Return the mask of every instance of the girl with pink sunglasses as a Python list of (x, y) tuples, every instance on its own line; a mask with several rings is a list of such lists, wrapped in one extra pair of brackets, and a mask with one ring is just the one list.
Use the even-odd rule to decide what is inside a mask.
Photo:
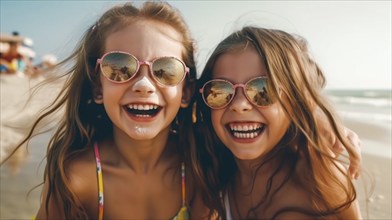
[[(200, 95), (197, 99), (197, 135), (204, 135), (206, 139), (198, 139), (198, 144), (194, 151), (195, 159), (200, 161), (197, 165), (201, 177), (203, 189), (209, 197), (205, 197), (206, 204), (217, 211), (221, 219), (360, 219), (361, 215), (356, 198), (356, 191), (351, 178), (357, 178), (358, 164), (352, 164), (351, 174), (341, 157), (336, 156), (332, 143), (340, 142), (353, 161), (360, 161), (357, 152), (339, 121), (321, 93), (325, 80), (323, 72), (310, 56), (304, 39), (282, 31), (255, 27), (246, 27), (230, 35), (219, 44), (210, 57), (199, 80)], [(332, 142), (326, 128), (330, 130), (337, 140)]]
[[(48, 147), (44, 177), (42, 200), (36, 219), (202, 219), (210, 212), (203, 204), (194, 180), (189, 157), (189, 148), (195, 144), (192, 129), (192, 100), (196, 79), (196, 67), (194, 57), (194, 44), (187, 26), (179, 11), (164, 2), (145, 2), (139, 9), (129, 3), (111, 8), (88, 30), (72, 55), (51, 71), (67, 71), (58, 78), (65, 78), (65, 84), (55, 102), (47, 108), (35, 123), (32, 131), (47, 117), (60, 110), (64, 109), (64, 116), (58, 125)], [(33, 137), (30, 133), (26, 141)]]

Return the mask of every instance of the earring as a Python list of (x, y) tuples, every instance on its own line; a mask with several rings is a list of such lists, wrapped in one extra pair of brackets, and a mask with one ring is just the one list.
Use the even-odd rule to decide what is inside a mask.
[(176, 134), (178, 133), (179, 125), (179, 123), (178, 116), (176, 116), (175, 120), (172, 122), (170, 130), (171, 133)]

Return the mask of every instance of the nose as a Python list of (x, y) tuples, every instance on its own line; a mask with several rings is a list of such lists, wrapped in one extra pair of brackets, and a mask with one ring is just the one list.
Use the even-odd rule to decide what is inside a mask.
[(140, 68), (137, 74), (140, 75), (134, 80), (136, 80), (132, 87), (132, 91), (139, 93), (146, 94), (150, 94), (155, 92), (156, 90), (156, 86), (155, 88), (154, 84), (149, 76), (148, 72), (149, 70), (148, 66), (143, 67), (145, 68), (141, 67)]
[(249, 101), (245, 95), (243, 88), (236, 88), (236, 92), (229, 106), (230, 110), (240, 113), (243, 113), (248, 111), (252, 109), (253, 107), (253, 106)]

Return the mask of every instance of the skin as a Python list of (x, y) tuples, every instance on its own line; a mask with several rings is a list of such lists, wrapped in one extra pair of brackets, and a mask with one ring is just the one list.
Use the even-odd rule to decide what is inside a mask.
[[(289, 122), (281, 107), (275, 103), (268, 107), (264, 108), (257, 107), (248, 101), (242, 89), (237, 89), (236, 94), (228, 107), (218, 110), (213, 110), (211, 114), (212, 123), (217, 134), (221, 140), (233, 153), (238, 158), (244, 160), (251, 160), (259, 157), (270, 151), (274, 147), (284, 134), (287, 129)], [(266, 76), (266, 68), (259, 60), (256, 51), (252, 50), (247, 50), (240, 54), (223, 54), (217, 61), (214, 70), (214, 78), (225, 79), (235, 83), (245, 83), (251, 79), (260, 76)], [(229, 128), (232, 127), (242, 128), (254, 126), (263, 128), (255, 138), (237, 138)]]
[[(260, 186), (266, 186), (268, 178), (279, 163), (281, 158), (276, 158), (269, 160), (267, 164), (256, 170), (257, 165), (263, 161), (265, 155), (273, 149), (285, 133), (290, 123), (290, 120), (283, 110), (282, 106), (276, 102), (268, 107), (258, 107), (249, 102), (241, 88), (238, 88), (231, 103), (225, 108), (217, 110), (211, 110), (211, 118), (216, 134), (225, 145), (234, 155), (239, 170), (238, 171), (233, 182), (228, 189), (229, 200), (232, 214), (235, 219), (243, 219), (247, 216), (249, 209), (256, 206), (256, 201), (261, 201), (266, 192), (265, 187), (257, 187)], [(216, 61), (213, 72), (213, 78), (225, 79), (235, 83), (245, 83), (254, 77), (266, 75), (266, 67), (261, 61), (258, 54), (254, 48), (248, 48), (243, 51), (223, 54)], [(282, 188), (278, 189), (278, 184), (272, 184), (271, 191), (278, 190), (272, 201), (269, 201), (255, 210), (258, 217), (262, 216), (268, 219), (273, 217), (274, 213), (285, 207), (292, 207), (309, 208), (313, 206), (312, 201), (306, 190), (306, 182), (300, 180), (307, 178), (302, 170), (306, 165), (304, 160), (300, 159), (295, 171), (298, 178), (289, 180)], [(232, 127), (243, 128), (251, 126), (263, 127), (262, 131), (255, 136), (246, 138), (234, 134), (229, 128)], [(339, 214), (339, 218), (350, 219), (357, 219), (361, 218), (357, 202), (354, 202), (351, 207)], [(286, 212), (276, 218), (278, 219), (311, 219), (313, 218), (298, 212)], [(290, 170), (286, 167), (281, 170), (274, 178), (274, 182), (283, 182), (285, 176)], [(341, 175), (336, 168), (334, 171), (336, 175)], [(284, 97), (280, 97), (285, 102)]]
[[(125, 83), (120, 84), (111, 82), (101, 75), (102, 91), (95, 99), (96, 104), (103, 104), (107, 113), (113, 124), (113, 138), (98, 143), (102, 162), (104, 190), (104, 219), (168, 219), (174, 217), (182, 207), (181, 192), (181, 173), (178, 165), (182, 162), (175, 148), (176, 142), (169, 137), (170, 126), (180, 107), (187, 107), (192, 92), (186, 87), (184, 82), (172, 87), (162, 87), (152, 77), (148, 67), (144, 64), (133, 79)], [(171, 27), (165, 24), (153, 21), (137, 21), (109, 35), (106, 40), (104, 53), (111, 51), (122, 51), (130, 53), (142, 61), (149, 61), (162, 56), (172, 56), (182, 58), (183, 47), (180, 41), (180, 34)], [(91, 218), (98, 218), (98, 193), (95, 158), (92, 149), (71, 161), (69, 175), (71, 187)], [(186, 175), (187, 202), (191, 204), (192, 218), (199, 219), (206, 213), (206, 208), (202, 205), (200, 197), (194, 193), (190, 175)], [(128, 113), (126, 107), (130, 105), (157, 105), (161, 110), (155, 116), (147, 117)], [(45, 218), (43, 205), (41, 206), (37, 218)], [(50, 216), (55, 218), (60, 216)]]

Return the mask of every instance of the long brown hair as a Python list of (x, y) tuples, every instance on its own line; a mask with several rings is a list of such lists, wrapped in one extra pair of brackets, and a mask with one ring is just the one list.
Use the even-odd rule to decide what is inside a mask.
[[(209, 59), (198, 81), (198, 89), (202, 87), (204, 83), (212, 79), (215, 62), (223, 54), (236, 52), (251, 47), (255, 48), (266, 67), (269, 80), (269, 94), (281, 105), (291, 121), (290, 127), (278, 144), (265, 158), (262, 163), (258, 165), (258, 169), (276, 156), (283, 158), (280, 163), (269, 178), (266, 188), (267, 195), (248, 211), (248, 218), (263, 218), (255, 215), (255, 210), (260, 207), (266, 201), (270, 201), (279, 189), (291, 179), (298, 178), (295, 172), (289, 172), (281, 183), (273, 180), (274, 176), (284, 167), (288, 167), (291, 171), (295, 171), (299, 158), (304, 159), (308, 166), (303, 172), (309, 174), (310, 187), (306, 188), (313, 199), (314, 208), (307, 210), (289, 207), (276, 212), (273, 218), (286, 211), (298, 211), (315, 217), (319, 217), (335, 215), (349, 206), (356, 199), (356, 192), (350, 179), (338, 165), (337, 160), (328, 153), (331, 148), (320, 134), (321, 128), (316, 119), (316, 109), (320, 110), (325, 116), (334, 134), (344, 145), (350, 155), (354, 155), (352, 151), (352, 147), (342, 134), (340, 122), (321, 93), (325, 83), (325, 78), (321, 69), (309, 54), (305, 39), (296, 35), (292, 35), (280, 30), (268, 29), (256, 27), (245, 27), (239, 31), (233, 33), (219, 43)], [(204, 103), (201, 95), (198, 95), (196, 113), (196, 135), (204, 135), (205, 139), (197, 140), (197, 147), (192, 152), (192, 159), (200, 163), (193, 162), (196, 172), (200, 179), (202, 188), (205, 193), (205, 203), (218, 211), (219, 216), (225, 218), (224, 210), (219, 193), (225, 192), (237, 171), (234, 155), (228, 150), (215, 134), (211, 121), (211, 110)], [(335, 166), (347, 178), (344, 182), (331, 171), (331, 166)], [(342, 192), (344, 196), (338, 195), (345, 201), (335, 201), (336, 192)], [(288, 102), (282, 102), (278, 94), (285, 96)], [(272, 184), (278, 185), (277, 190), (272, 190)]]
[[(180, 12), (167, 3), (161, 2), (145, 2), (139, 9), (129, 3), (113, 7), (104, 13), (96, 23), (90, 26), (72, 54), (53, 69), (65, 72), (58, 74), (57, 78), (65, 78), (65, 83), (55, 101), (49, 106), (44, 111), (35, 122), (30, 132), (21, 144), (16, 147), (15, 151), (31, 138), (35, 130), (44, 119), (63, 109), (65, 114), (61, 119), (55, 132), (49, 143), (46, 157), (47, 161), (43, 180), (48, 182), (49, 189), (45, 202), (47, 212), (49, 212), (49, 199), (53, 198), (66, 215), (66, 219), (88, 219), (87, 215), (69, 186), (66, 169), (68, 162), (76, 155), (85, 151), (92, 146), (93, 142), (101, 140), (112, 134), (112, 123), (106, 114), (102, 105), (95, 104), (94, 100), (100, 89), (99, 73), (95, 70), (96, 60), (103, 55), (105, 42), (108, 35), (121, 28), (137, 20), (151, 20), (167, 24), (173, 28), (182, 35), (181, 43), (184, 47), (182, 58), (185, 63), (190, 69), (190, 73), (185, 83), (193, 83), (196, 79), (196, 67), (194, 57), (194, 42), (190, 35), (190, 31)], [(178, 131), (178, 149), (182, 157), (188, 155), (187, 151), (194, 141), (192, 129), (192, 107), (179, 110), (175, 124)]]

